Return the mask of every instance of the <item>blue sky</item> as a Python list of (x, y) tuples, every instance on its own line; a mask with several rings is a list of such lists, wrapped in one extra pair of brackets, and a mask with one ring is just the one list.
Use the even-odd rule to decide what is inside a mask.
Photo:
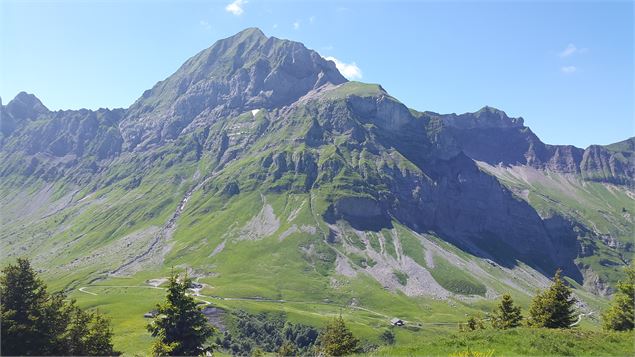
[(635, 135), (634, 10), (633, 2), (529, 2), (507, 1), (484, 2), (380, 1), (215, 1), (24, 1), (0, 0), (0, 96), (5, 104), (20, 91), (34, 93), (51, 109), (67, 109), (129, 106), (147, 89), (174, 72), (187, 58), (246, 27), (258, 26), (268, 35), (300, 41), (323, 55), (335, 57), (345, 66), (347, 74), (365, 82), (380, 83), (390, 93), (411, 108), (443, 113), (475, 111), (486, 105), (495, 106), (513, 116), (520, 116), (546, 143), (575, 145), (606, 144)]

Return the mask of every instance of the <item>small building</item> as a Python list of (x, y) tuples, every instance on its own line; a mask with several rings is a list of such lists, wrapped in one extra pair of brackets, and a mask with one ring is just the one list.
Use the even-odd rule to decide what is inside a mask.
[(158, 311), (156, 310), (152, 310), (149, 312), (144, 314), (144, 318), (154, 318), (156, 315), (157, 317)]
[(190, 287), (192, 289), (202, 289), (203, 287), (204, 286), (200, 283), (196, 282), (191, 282)]
[(405, 324), (406, 323), (402, 320), (398, 318), (394, 318), (390, 320), (391, 325), (396, 326), (404, 326)]

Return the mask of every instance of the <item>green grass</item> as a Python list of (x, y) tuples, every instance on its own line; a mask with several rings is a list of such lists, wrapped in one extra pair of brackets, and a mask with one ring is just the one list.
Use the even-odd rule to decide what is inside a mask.
[(331, 99), (344, 98), (350, 95), (354, 95), (362, 97), (377, 96), (382, 94), (387, 95), (378, 84), (371, 84), (353, 81), (345, 83), (332, 90), (331, 90), (323, 95), (323, 99)]
[(437, 282), (446, 289), (457, 294), (468, 295), (479, 295), (484, 296), (487, 290), (485, 286), (476, 280), (476, 278), (469, 274), (452, 265), (447, 260), (435, 255), (434, 260), (435, 267), (429, 271)]
[(602, 332), (576, 329), (568, 330), (555, 330), (521, 328), (502, 331), (489, 329), (480, 331), (465, 332), (433, 331), (421, 332), (413, 342), (401, 344), (400, 341), (412, 338), (401, 333), (397, 334), (397, 342), (395, 346), (381, 348), (370, 356), (417, 356), (421, 355), (438, 356), (450, 356), (459, 355), (468, 351), (484, 353), (492, 351), (494, 356), (632, 356), (635, 352), (633, 341), (635, 334), (631, 332), (620, 333), (614, 332)]

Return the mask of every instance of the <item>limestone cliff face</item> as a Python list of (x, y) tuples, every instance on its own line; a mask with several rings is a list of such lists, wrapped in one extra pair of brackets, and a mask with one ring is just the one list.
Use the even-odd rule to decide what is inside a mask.
[(578, 174), (590, 180), (629, 184), (634, 182), (635, 165), (632, 146), (635, 137), (621, 143), (605, 146), (593, 145), (585, 149), (578, 148), (570, 145), (546, 145), (524, 124), (523, 118), (511, 118), (501, 111), (488, 106), (476, 112), (459, 115), (437, 115), (443, 124), (444, 129), (453, 140), (453, 144), (473, 159), (486, 162), (492, 165), (527, 165), (537, 168), (563, 173)]

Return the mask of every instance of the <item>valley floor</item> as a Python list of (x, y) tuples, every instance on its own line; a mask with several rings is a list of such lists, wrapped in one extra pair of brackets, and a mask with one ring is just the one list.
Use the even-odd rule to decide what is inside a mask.
[[(307, 302), (278, 300), (229, 298), (202, 294), (195, 298), (200, 301), (213, 304), (225, 311), (241, 309), (254, 313), (263, 312), (280, 312), (285, 314), (290, 321), (321, 327), (332, 317), (341, 314), (355, 335), (367, 345), (378, 346), (369, 356), (391, 356), (395, 355), (412, 356), (426, 355), (443, 356), (480, 356), (552, 356), (630, 356), (635, 354), (634, 333), (599, 332), (597, 321), (584, 317), (579, 325), (569, 331), (525, 328), (503, 331), (489, 329), (480, 331), (458, 332), (458, 322), (464, 320), (450, 309), (439, 307), (422, 315), (420, 320), (403, 327), (393, 327), (397, 342), (392, 346), (383, 345), (378, 336), (389, 327), (388, 319), (390, 312), (376, 311), (359, 306), (353, 307), (330, 302)], [(115, 347), (128, 355), (147, 355), (152, 339), (145, 327), (149, 320), (142, 316), (164, 298), (164, 288), (138, 284), (133, 280), (126, 286), (126, 279), (121, 279), (114, 285), (95, 285), (80, 287), (71, 294), (82, 306), (97, 308), (111, 318), (115, 332)]]

